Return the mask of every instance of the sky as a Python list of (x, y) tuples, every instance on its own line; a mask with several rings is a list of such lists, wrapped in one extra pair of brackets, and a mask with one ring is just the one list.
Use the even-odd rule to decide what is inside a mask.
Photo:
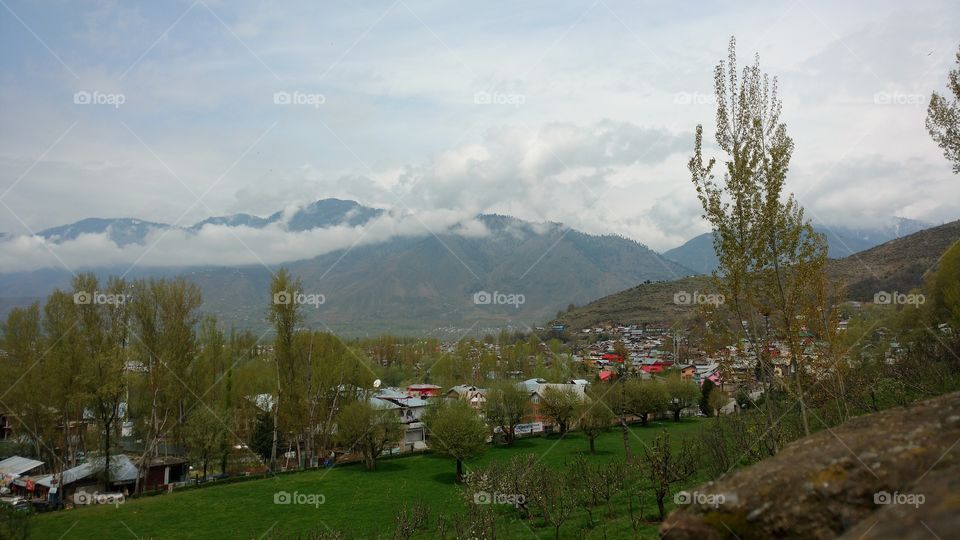
[[(898, 216), (938, 223), (960, 218), (960, 181), (923, 126), (930, 92), (943, 90), (960, 42), (960, 8), (955, 1), (694, 3), (591, 1), (428, 2), (413, 0), (354, 2), (260, 2), (234, 1), (96, 2), (0, 0), (0, 231), (20, 236), (88, 217), (128, 217), (187, 226), (210, 216), (243, 212), (262, 215), (333, 196), (403, 214), (406, 234), (425, 234), (482, 213), (501, 213), (537, 222), (556, 221), (589, 233), (623, 235), (663, 251), (707, 230), (687, 168), (697, 123), (713, 138), (713, 71), (734, 35), (742, 66), (759, 54), (762, 69), (778, 78), (785, 122), (796, 147), (787, 184), (815, 222), (865, 228)], [(95, 261), (108, 246), (92, 241), (73, 247)], [(0, 265), (24, 256), (20, 251), (8, 250)], [(19, 249), (48, 249), (32, 241)], [(210, 238), (197, 249), (210, 254)], [(349, 243), (342, 236), (326, 247)], [(302, 236), (315, 245), (326, 240)]]

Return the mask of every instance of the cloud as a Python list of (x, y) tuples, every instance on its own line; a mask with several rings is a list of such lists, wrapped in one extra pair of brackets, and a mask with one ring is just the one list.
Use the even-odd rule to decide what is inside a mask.
[(38, 236), (23, 235), (0, 239), (0, 267), (6, 272), (28, 271), (43, 268), (67, 268), (72, 270), (123, 265), (142, 267), (160, 267), (270, 265), (311, 258), (341, 249), (387, 241), (393, 238), (450, 233), (478, 237), (488, 234), (486, 227), (476, 219), (461, 220), (458, 214), (450, 211), (413, 213), (386, 213), (362, 226), (336, 226), (300, 232), (289, 231), (280, 223), (273, 223), (261, 228), (207, 224), (195, 232), (179, 228), (153, 229), (142, 242), (118, 246), (107, 233), (83, 234), (71, 240), (59, 242)]

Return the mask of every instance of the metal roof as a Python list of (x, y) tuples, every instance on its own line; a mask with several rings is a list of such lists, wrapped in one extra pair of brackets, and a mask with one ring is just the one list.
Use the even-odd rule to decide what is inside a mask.
[(19, 456), (14, 456), (0, 461), (0, 474), (8, 474), (16, 476), (19, 476), (44, 464), (44, 462), (31, 459)]

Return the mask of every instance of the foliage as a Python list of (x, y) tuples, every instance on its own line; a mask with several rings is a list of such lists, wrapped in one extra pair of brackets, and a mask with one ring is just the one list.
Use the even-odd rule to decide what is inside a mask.
[(451, 457), (455, 459), (457, 468), (456, 481), (461, 482), (463, 478), (463, 462), (481, 454), (486, 450), (486, 443), (488, 431), (484, 423), (472, 408), (464, 401), (456, 400), (451, 402), (440, 401), (433, 405), (424, 416), (423, 420), (428, 430), (431, 448), (437, 453)]
[(945, 156), (953, 165), (953, 172), (960, 175), (960, 50), (956, 55), (956, 68), (950, 71), (948, 75), (948, 93), (944, 95), (934, 92), (931, 97), (928, 107), (926, 122), (926, 127), (932, 138), (942, 149)]
[(362, 456), (367, 470), (374, 470), (376, 466), (376, 460), (384, 451), (401, 440), (403, 433), (399, 420), (395, 412), (389, 409), (378, 407), (365, 400), (355, 401), (344, 407), (338, 416), (337, 425), (337, 435), (340, 443), (346, 447), (359, 452)]

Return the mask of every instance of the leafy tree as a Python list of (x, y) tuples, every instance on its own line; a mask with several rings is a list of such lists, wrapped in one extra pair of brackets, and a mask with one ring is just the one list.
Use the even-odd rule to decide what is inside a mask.
[(486, 420), (492, 425), (501, 429), (507, 444), (512, 444), (515, 438), (515, 427), (530, 418), (531, 412), (530, 395), (523, 386), (509, 382), (504, 382), (491, 388), (487, 394), (484, 408)]
[[(260, 411), (257, 415), (249, 443), (248, 444), (249, 448), (265, 462), (270, 459), (274, 449), (274, 436), (275, 432), (272, 412)], [(277, 443), (282, 445), (282, 440)]]
[[(812, 284), (820, 282), (825, 271), (827, 248), (823, 235), (815, 232), (792, 194), (784, 194), (784, 186), (794, 145), (780, 119), (781, 109), (776, 78), (772, 80), (760, 68), (758, 60), (738, 73), (735, 40), (730, 38), (728, 63), (721, 62), (715, 69), (715, 88), (718, 104), (715, 135), (718, 146), (726, 156), (722, 181), (715, 178), (716, 159), (703, 160), (703, 126), (696, 127), (694, 154), (688, 164), (706, 218), (714, 229), (714, 245), (720, 264), (714, 275), (715, 284), (725, 300), (717, 322), (737, 321), (736, 332), (748, 340), (762, 370), (762, 379), (770, 386), (778, 384), (770, 366), (768, 345), (775, 336), (785, 341), (790, 351), (793, 371), (793, 391), (798, 398), (805, 434), (809, 432), (799, 345), (800, 316), (813, 308), (807, 304), (817, 299), (810, 292)], [(774, 453), (778, 450), (773, 399), (765, 401), (769, 439)]]
[(576, 494), (567, 484), (564, 474), (552, 468), (545, 467), (538, 473), (537, 482), (538, 488), (534, 493), (535, 500), (546, 522), (553, 526), (555, 533), (555, 539), (559, 539), (559, 532), (560, 528), (570, 516), (577, 504)]
[(371, 471), (376, 469), (376, 460), (384, 451), (401, 440), (403, 433), (396, 412), (389, 409), (379, 407), (365, 400), (358, 400), (344, 407), (337, 418), (337, 435), (340, 443), (361, 454), (366, 468)]
[(614, 415), (611, 409), (603, 399), (603, 396), (598, 389), (592, 389), (587, 391), (587, 398), (583, 406), (580, 411), (578, 421), (580, 428), (589, 440), (591, 454), (595, 454), (595, 440), (602, 433), (610, 430), (612, 422), (614, 421)]
[(190, 454), (194, 461), (200, 463), (202, 467), (202, 478), (207, 479), (208, 465), (220, 454), (226, 435), (226, 429), (220, 419), (206, 405), (202, 404), (193, 409), (184, 425), (184, 439)]
[(274, 349), (274, 358), (276, 366), (276, 389), (277, 398), (274, 410), (274, 426), (273, 443), (270, 455), (271, 468), (276, 467), (277, 451), (282, 423), (286, 425), (293, 422), (296, 417), (296, 406), (297, 398), (293, 392), (297, 375), (295, 362), (293, 356), (293, 343), (296, 326), (302, 320), (296, 296), (301, 293), (301, 281), (292, 277), (285, 268), (281, 268), (273, 277), (271, 282), (268, 312), (268, 320), (275, 330)]
[(579, 410), (583, 404), (581, 397), (575, 390), (568, 388), (547, 387), (544, 391), (539, 404), (539, 410), (542, 415), (550, 419), (559, 427), (561, 435), (565, 434), (569, 427), (571, 421), (576, 419)]
[(485, 424), (466, 401), (456, 400), (451, 402), (440, 401), (431, 407), (423, 417), (424, 422), (428, 430), (431, 448), (437, 453), (451, 457), (456, 460), (456, 480), (459, 484), (463, 479), (463, 462), (479, 455), (485, 451), (488, 431)]
[(639, 465), (641, 470), (656, 498), (660, 520), (665, 519), (665, 499), (670, 493), (671, 485), (684, 481), (693, 476), (696, 471), (696, 457), (692, 445), (685, 439), (681, 439), (678, 449), (674, 450), (671, 445), (669, 435), (664, 431), (649, 444), (644, 446), (642, 458)]
[(708, 400), (713, 389), (716, 387), (712, 380), (706, 378), (700, 386), (701, 393), (699, 403), (700, 410), (705, 416), (713, 416), (713, 411)]
[(956, 61), (957, 67), (948, 73), (948, 92), (945, 96), (935, 92), (931, 96), (926, 119), (926, 127), (932, 138), (942, 149), (946, 158), (953, 163), (953, 172), (960, 175), (960, 50), (956, 55)]
[(694, 382), (682, 379), (679, 373), (671, 373), (666, 379), (664, 386), (668, 397), (668, 407), (673, 413), (675, 422), (679, 421), (682, 410), (696, 405), (700, 397), (700, 390)]
[(647, 426), (649, 415), (659, 413), (667, 409), (668, 401), (667, 393), (663, 386), (659, 383), (648, 381), (631, 380), (627, 385), (627, 409), (632, 413), (640, 417), (642, 426)]
[(954, 332), (960, 332), (960, 244), (954, 244), (940, 259), (937, 270), (928, 280), (927, 287), (930, 298), (929, 304), (935, 324), (945, 322), (951, 326)]
[(715, 387), (711, 391), (708, 397), (708, 403), (712, 411), (714, 411), (717, 416), (719, 416), (721, 410), (729, 401), (729, 396), (719, 388)]

